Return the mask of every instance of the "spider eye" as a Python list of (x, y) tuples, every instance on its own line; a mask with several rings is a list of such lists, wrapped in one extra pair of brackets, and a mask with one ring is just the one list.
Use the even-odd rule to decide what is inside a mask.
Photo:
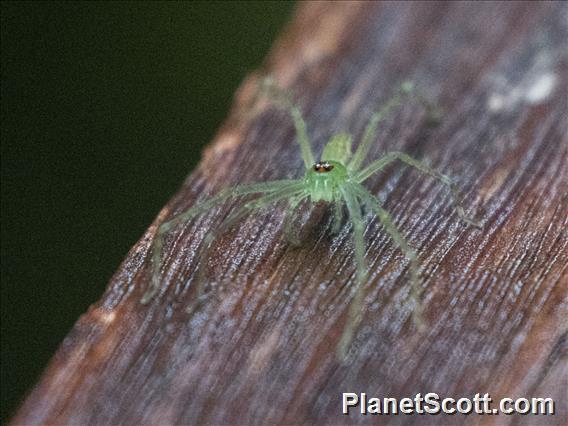
[(327, 162), (317, 162), (313, 167), (314, 171), (316, 171), (318, 173), (326, 173), (332, 170), (334, 167), (333, 165)]

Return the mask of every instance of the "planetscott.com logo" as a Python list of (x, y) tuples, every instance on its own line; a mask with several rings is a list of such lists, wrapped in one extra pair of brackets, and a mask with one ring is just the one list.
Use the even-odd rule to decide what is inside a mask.
[(417, 414), (421, 415), (428, 414), (438, 414), (442, 413), (449, 414), (504, 414), (508, 415), (519, 414), (554, 415), (555, 403), (551, 398), (504, 398), (495, 403), (487, 392), (482, 396), (478, 393), (471, 398), (463, 397), (455, 399), (450, 397), (442, 398), (436, 393), (417, 394), (412, 398), (367, 397), (366, 393), (342, 393), (342, 413), (346, 415), (359, 413), (365, 415), (382, 415)]

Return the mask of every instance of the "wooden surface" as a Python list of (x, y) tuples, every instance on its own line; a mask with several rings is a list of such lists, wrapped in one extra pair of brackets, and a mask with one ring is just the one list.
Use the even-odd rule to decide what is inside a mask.
[[(306, 116), (308, 131), (317, 153), (335, 131), (349, 131), (358, 141), (370, 115), (402, 80), (412, 79), (445, 109), (438, 127), (428, 125), (422, 107), (410, 101), (381, 126), (371, 156), (390, 150), (402, 150), (457, 178), (467, 211), (485, 221), (481, 230), (463, 225), (454, 213), (448, 192), (439, 184), (397, 164), (369, 180), (368, 187), (380, 197), (420, 257), (427, 330), (420, 335), (411, 323), (408, 303), (408, 262), (370, 215), (366, 232), (371, 276), (368, 284), (367, 311), (344, 366), (333, 357), (349, 305), (354, 269), (348, 225), (334, 238), (321, 226), (312, 226), (303, 247), (291, 248), (281, 239), (282, 207), (252, 217), (218, 239), (207, 261), (210, 280), (219, 299), (211, 298), (202, 311), (190, 317), (184, 309), (191, 297), (195, 252), (205, 231), (219, 222), (234, 202), (212, 211), (173, 232), (167, 240), (167, 266), (160, 295), (147, 307), (138, 303), (151, 277), (148, 250), (157, 223), (227, 185), (302, 175), (302, 162), (289, 115), (264, 104), (256, 115), (248, 113), (255, 86), (255, 74), (238, 91), (233, 112), (205, 153), (202, 163), (126, 257), (100, 300), (78, 322), (13, 420), (13, 424), (342, 424), (359, 422), (421, 424), (566, 424), (566, 361), (567, 209), (567, 7), (561, 3), (406, 3), (304, 3), (268, 58), (265, 71), (294, 93)], [(504, 397), (553, 397), (558, 411), (554, 417), (508, 416), (464, 416), (346, 417), (341, 414), (341, 392), (361, 392), (380, 397), (413, 397), (416, 393), (436, 392), (454, 398), (489, 393), (494, 400)]]

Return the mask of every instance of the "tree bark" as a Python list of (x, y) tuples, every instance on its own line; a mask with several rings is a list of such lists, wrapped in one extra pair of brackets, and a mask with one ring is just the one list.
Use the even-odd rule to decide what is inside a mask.
[[(113, 277), (103, 298), (80, 318), (12, 422), (18, 424), (341, 424), (367, 421), (384, 424), (566, 424), (566, 294), (568, 254), (567, 93), (566, 5), (560, 2), (485, 3), (469, 2), (309, 2), (300, 4), (295, 17), (268, 57), (265, 69), (250, 76), (237, 93), (233, 111), (206, 152), (202, 162), (132, 250)], [(433, 127), (420, 103), (411, 99), (380, 126), (370, 160), (390, 150), (405, 151), (457, 179), (468, 214), (482, 218), (482, 229), (465, 226), (454, 212), (448, 192), (442, 185), (398, 164), (369, 180), (366, 186), (379, 197), (419, 256), (426, 330), (419, 333), (412, 323), (408, 262), (374, 217), (367, 215), (366, 240), (370, 271), (362, 326), (357, 330), (347, 361), (341, 364), (335, 356), (355, 284), (349, 224), (333, 237), (323, 224), (312, 223), (301, 247), (290, 247), (282, 237), (283, 205), (253, 215), (217, 238), (205, 262), (212, 289), (202, 309), (190, 316), (185, 309), (193, 295), (199, 241), (239, 202), (229, 202), (171, 231), (166, 239), (162, 289), (149, 305), (140, 304), (151, 275), (150, 245), (158, 224), (222, 188), (241, 183), (302, 176), (303, 166), (290, 117), (267, 102), (254, 103), (259, 76), (267, 73), (293, 94), (303, 111), (316, 154), (335, 132), (347, 131), (359, 142), (368, 119), (402, 81), (411, 80), (443, 109), (440, 122)], [(455, 399), (489, 393), (494, 401), (506, 397), (552, 397), (556, 403), (555, 416), (427, 416), (362, 416), (357, 408), (342, 415), (342, 392), (366, 393), (370, 397), (409, 397), (430, 392)]]

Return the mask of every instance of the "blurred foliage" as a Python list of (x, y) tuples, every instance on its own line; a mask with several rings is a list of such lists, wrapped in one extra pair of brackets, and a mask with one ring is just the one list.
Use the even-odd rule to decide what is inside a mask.
[(2, 58), (2, 311), (1, 414), (4, 422), (36, 380), (74, 322), (103, 292), (108, 280), (126, 254), (198, 161), (203, 146), (210, 140), (226, 114), (236, 88), (246, 74), (258, 66), (290, 15), (295, 3), (279, 2), (88, 2), (3, 2), (1, 24)]

